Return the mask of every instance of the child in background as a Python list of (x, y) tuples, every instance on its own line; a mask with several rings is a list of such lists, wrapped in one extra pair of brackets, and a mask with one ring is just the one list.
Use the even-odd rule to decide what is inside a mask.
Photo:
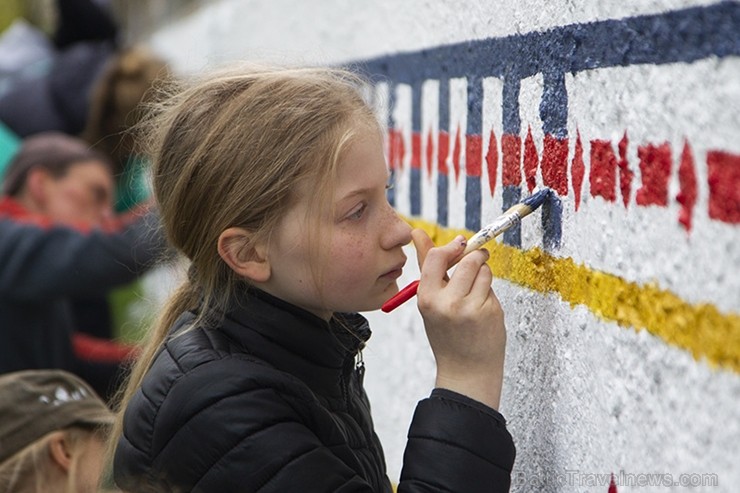
[(484, 250), (464, 257), (448, 280), (446, 269), (465, 249), (463, 236), (437, 249), (422, 230), (411, 231), (386, 201), (387, 176), (380, 124), (361, 96), (362, 81), (349, 72), (327, 69), (281, 69), (261, 68), (216, 74), (164, 101), (144, 133), (152, 139), (153, 186), (167, 239), (190, 260), (189, 276), (164, 309), (130, 377), (113, 437), (113, 472), (117, 486), (127, 491), (270, 492), (393, 491), (364, 390), (361, 351), (371, 334), (366, 320), (356, 312), (378, 309), (395, 292), (406, 258), (402, 249), (413, 237), (422, 269), (417, 301), (437, 364), (436, 387), (429, 397), (419, 402), (409, 432), (399, 492), (425, 491), (508, 492), (515, 448), (498, 408), (502, 384), (505, 343), (503, 312), (491, 288), (492, 277)]
[(103, 402), (87, 384), (72, 374), (58, 370), (31, 370), (0, 375), (0, 477), (0, 493), (97, 493), (104, 463), (105, 437), (113, 422), (113, 415)]
[(108, 338), (96, 338), (80, 332), (79, 322), (72, 309), (74, 300), (101, 294), (136, 279), (163, 257), (164, 240), (155, 230), (158, 218), (155, 211), (142, 209), (125, 217), (113, 215), (113, 178), (110, 160), (104, 155), (90, 149), (85, 141), (57, 132), (43, 132), (25, 139), (7, 170), (0, 198), (0, 373), (29, 369), (56, 368), (72, 372), (82, 377), (106, 399), (117, 389), (122, 361), (136, 349), (132, 346), (120, 344)]

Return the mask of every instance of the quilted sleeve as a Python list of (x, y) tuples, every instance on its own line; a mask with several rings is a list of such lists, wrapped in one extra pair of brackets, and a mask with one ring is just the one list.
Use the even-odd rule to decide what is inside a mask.
[(398, 493), (423, 492), (448, 492), (485, 493), (508, 492), (511, 480), (510, 476), (515, 456), (514, 443), (501, 414), (491, 408), (457, 393), (441, 389), (435, 389), (431, 396), (418, 404), (410, 428)]

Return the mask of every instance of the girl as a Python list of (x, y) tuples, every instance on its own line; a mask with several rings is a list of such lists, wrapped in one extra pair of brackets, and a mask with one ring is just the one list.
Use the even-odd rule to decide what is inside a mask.
[(113, 414), (90, 386), (74, 375), (60, 370), (30, 370), (0, 375), (0, 414), (3, 418), (0, 427), (0, 493), (95, 493), (100, 480), (104, 464), (105, 437), (113, 421)]
[(216, 75), (179, 93), (154, 118), (147, 134), (152, 136), (153, 185), (167, 237), (191, 262), (187, 280), (170, 301), (130, 377), (115, 435), (114, 475), (117, 485), (126, 491), (279, 492), (391, 492), (382, 449), (373, 427), (360, 364), (354, 363), (370, 335), (366, 320), (355, 312), (376, 309), (399, 289), (396, 282), (406, 261), (402, 247), (414, 239), (422, 267), (418, 303), (437, 364), (436, 390), (418, 404), (411, 426), (399, 491), (508, 491), (515, 449), (498, 407), (502, 382), (505, 336), (502, 310), (490, 286), (492, 279), (485, 250), (464, 257), (449, 280), (445, 271), (464, 249), (464, 237), (436, 249), (422, 231), (411, 231), (386, 201), (387, 168), (384, 160), (381, 127), (361, 95), (361, 80), (346, 71), (323, 69), (260, 69)]

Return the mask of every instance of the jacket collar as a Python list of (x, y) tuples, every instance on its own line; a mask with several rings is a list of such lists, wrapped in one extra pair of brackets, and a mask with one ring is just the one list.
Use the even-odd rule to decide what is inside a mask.
[(359, 314), (336, 314), (328, 322), (303, 309), (256, 289), (248, 289), (245, 294), (235, 301), (225, 315), (222, 329), (226, 336), (245, 350), (281, 370), (292, 374), (302, 380), (314, 390), (328, 396), (338, 396), (342, 392), (337, 383), (358, 352), (364, 347), (371, 334), (367, 320)]
[(45, 228), (52, 227), (52, 221), (47, 216), (32, 213), (17, 200), (7, 195), (0, 197), (0, 218), (6, 218), (18, 221), (30, 223)]
[[(62, 224), (56, 223), (48, 216), (44, 214), (29, 211), (19, 200), (7, 195), (5, 195), (0, 198), (0, 219), (7, 218), (14, 221), (32, 225), (47, 229), (57, 226), (73, 229), (82, 233), (88, 233), (94, 229), (88, 223), (81, 221), (77, 221), (73, 223), (66, 223)], [(101, 227), (97, 228), (110, 232), (120, 229), (119, 221), (115, 220), (110, 222), (105, 228)]]

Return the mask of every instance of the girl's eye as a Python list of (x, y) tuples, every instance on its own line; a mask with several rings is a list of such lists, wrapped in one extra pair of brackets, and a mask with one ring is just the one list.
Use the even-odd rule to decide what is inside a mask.
[(350, 213), (347, 217), (347, 219), (353, 220), (357, 220), (361, 219), (367, 207), (368, 206), (364, 203), (363, 203)]

